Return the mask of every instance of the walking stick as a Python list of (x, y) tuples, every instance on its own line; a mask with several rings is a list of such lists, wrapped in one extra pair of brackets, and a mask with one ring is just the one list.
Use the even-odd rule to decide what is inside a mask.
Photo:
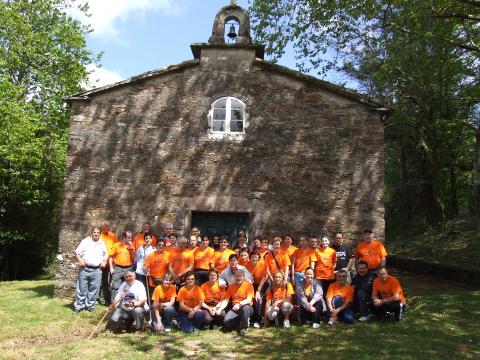
[[(110, 307), (108, 307), (107, 310), (99, 322), (96, 326), (95, 328), (87, 339), (88, 340), (92, 339), (91, 338), (98, 328), (103, 321), (111, 310), (110, 311)], [(117, 300), (114, 304), (115, 307), (119, 302), (119, 300)]]
[(149, 323), (151, 326), (152, 322), (152, 312), (150, 298), (150, 284), (149, 286), (150, 275), (146, 275), (146, 283), (147, 287), (146, 291), (147, 295), (147, 302), (149, 309), (150, 318)]

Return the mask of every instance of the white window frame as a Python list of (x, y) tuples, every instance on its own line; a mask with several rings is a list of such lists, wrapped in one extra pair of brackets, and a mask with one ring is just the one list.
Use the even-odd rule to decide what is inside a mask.
[[(247, 122), (248, 115), (246, 111), (246, 106), (244, 102), (237, 98), (233, 97), (223, 97), (215, 100), (211, 105), (210, 110), (208, 114), (208, 134), (210, 139), (224, 139), (241, 140), (244, 138), (246, 129), (248, 126), (248, 120)], [(226, 100), (225, 115), (225, 131), (213, 131), (213, 115), (215, 104), (222, 100)], [(243, 121), (243, 131), (230, 131), (231, 120), (232, 100), (238, 101), (242, 105)]]

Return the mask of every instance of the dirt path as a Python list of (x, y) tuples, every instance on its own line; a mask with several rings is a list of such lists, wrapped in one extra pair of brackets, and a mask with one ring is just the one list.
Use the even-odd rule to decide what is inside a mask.
[(399, 279), (405, 292), (410, 295), (417, 294), (422, 294), (450, 290), (480, 290), (478, 286), (472, 285), (462, 282), (456, 282), (451, 280), (447, 280), (436, 276), (420, 274), (396, 268), (391, 268), (390, 273)]

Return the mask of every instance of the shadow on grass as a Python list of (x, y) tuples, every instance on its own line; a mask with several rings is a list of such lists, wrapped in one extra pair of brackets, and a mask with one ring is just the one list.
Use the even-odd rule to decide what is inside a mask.
[(27, 292), (34, 292), (36, 297), (46, 297), (52, 299), (54, 296), (54, 284), (52, 283), (53, 284), (43, 285), (37, 285), (33, 286), (23, 287), (20, 290)]

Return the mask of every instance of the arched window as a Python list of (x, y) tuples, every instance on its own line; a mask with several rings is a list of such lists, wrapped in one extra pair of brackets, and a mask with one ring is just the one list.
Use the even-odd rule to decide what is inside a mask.
[(246, 117), (245, 104), (241, 101), (232, 97), (226, 97), (216, 100), (212, 105), (209, 114), (209, 132), (213, 135), (218, 135), (212, 137), (224, 137), (225, 134), (240, 135), (245, 133), (246, 123)]

